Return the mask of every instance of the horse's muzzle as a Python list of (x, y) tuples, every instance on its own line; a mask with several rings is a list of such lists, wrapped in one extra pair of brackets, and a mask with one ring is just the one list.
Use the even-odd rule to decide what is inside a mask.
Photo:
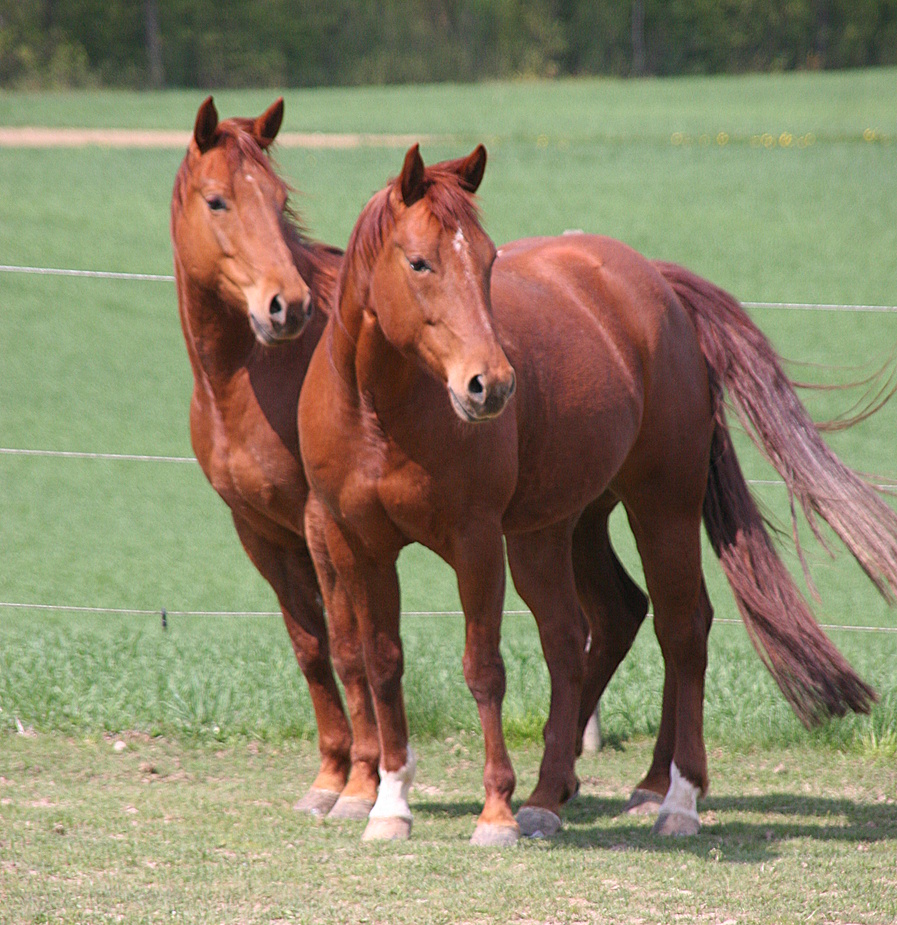
[(473, 423), (489, 420), (501, 414), (516, 390), (516, 375), (512, 368), (508, 366), (508, 375), (492, 377), (486, 374), (476, 374), (468, 380), (465, 393), (460, 396), (450, 385), (448, 389), (454, 410), (462, 420)]

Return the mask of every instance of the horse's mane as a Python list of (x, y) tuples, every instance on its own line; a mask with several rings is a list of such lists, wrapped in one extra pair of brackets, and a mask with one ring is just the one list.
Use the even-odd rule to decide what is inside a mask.
[[(220, 122), (216, 130), (216, 145), (224, 149), (229, 168), (236, 172), (246, 160), (264, 172), (284, 193), (286, 202), (282, 215), (282, 228), (297, 268), (310, 287), (314, 290), (318, 307), (329, 314), (336, 285), (342, 254), (340, 249), (314, 241), (308, 237), (300, 214), (289, 200), (295, 190), (281, 177), (276, 162), (268, 150), (263, 150), (252, 135), (253, 119), (236, 117)], [(183, 207), (190, 173), (196, 160), (200, 155), (192, 139), (176, 176), (171, 205), (171, 228), (173, 237), (175, 219)]]
[[(386, 187), (374, 195), (362, 211), (349, 239), (339, 280), (337, 299), (344, 290), (347, 279), (353, 276), (362, 292), (366, 291), (370, 273), (387, 237), (395, 225), (397, 204), (401, 199), (397, 178), (392, 178)], [(443, 162), (426, 168), (424, 199), (435, 219), (442, 225), (448, 227), (462, 227), (470, 222), (481, 228), (479, 209), (474, 195), (462, 187), (458, 173), (450, 167), (456, 162)]]

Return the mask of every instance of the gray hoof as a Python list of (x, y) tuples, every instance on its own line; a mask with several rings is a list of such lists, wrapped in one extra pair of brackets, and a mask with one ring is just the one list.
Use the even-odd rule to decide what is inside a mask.
[(522, 806), (515, 817), (520, 829), (521, 835), (532, 838), (551, 838), (559, 831), (562, 825), (560, 817), (551, 811), (544, 808), (533, 806)]
[(690, 836), (697, 835), (700, 830), (700, 823), (698, 819), (686, 814), (673, 812), (669, 813), (664, 812), (660, 814), (652, 830), (654, 834), (665, 836)]
[(363, 820), (367, 819), (374, 805), (374, 801), (362, 797), (340, 796), (328, 814), (328, 819), (351, 820)]
[(623, 813), (637, 815), (650, 815), (658, 812), (663, 801), (663, 797), (655, 792), (644, 789), (636, 788), (623, 808)]
[(493, 847), (506, 847), (515, 845), (520, 837), (520, 829), (518, 825), (504, 825), (482, 823), (478, 824), (470, 841), (471, 845)]
[(406, 840), (410, 837), (412, 820), (399, 817), (375, 817), (369, 819), (362, 837), (362, 841), (377, 841)]
[(293, 805), (294, 810), (316, 816), (326, 816), (338, 801), (340, 796), (338, 792), (312, 787), (307, 794)]

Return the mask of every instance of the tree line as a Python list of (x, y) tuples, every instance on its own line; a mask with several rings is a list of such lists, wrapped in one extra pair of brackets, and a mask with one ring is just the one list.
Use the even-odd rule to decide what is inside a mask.
[(280, 86), (285, 87), (473, 80), (517, 76), (606, 75), (661, 75), (897, 65), (897, 0), (499, 0), (259, 0), (253, 3), (197, 0), (0, 0), (0, 86), (8, 88), (50, 88), (102, 86), (135, 88)]

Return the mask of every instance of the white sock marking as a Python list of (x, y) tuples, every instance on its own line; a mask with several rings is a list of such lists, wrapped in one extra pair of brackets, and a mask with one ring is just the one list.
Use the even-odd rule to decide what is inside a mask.
[(699, 788), (689, 782), (681, 773), (674, 762), (671, 765), (671, 783), (668, 791), (659, 810), (659, 814), (677, 814), (684, 815), (699, 821), (696, 805)]
[(410, 744), (407, 748), (406, 764), (396, 772), (389, 772), (380, 767), (380, 782), (377, 799), (373, 808), (370, 813), (370, 817), (377, 818), (401, 818), (409, 821), (413, 818), (407, 800), (416, 770), (416, 758)]

